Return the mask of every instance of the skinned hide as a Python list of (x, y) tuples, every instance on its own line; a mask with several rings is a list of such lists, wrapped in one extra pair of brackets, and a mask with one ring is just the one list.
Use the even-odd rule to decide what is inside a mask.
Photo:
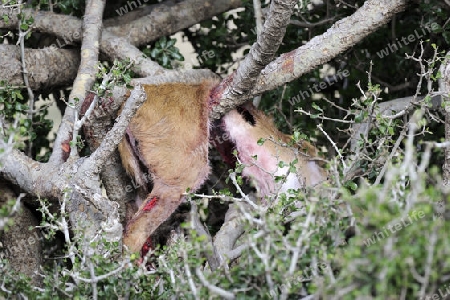
[[(307, 186), (314, 186), (327, 179), (327, 174), (320, 164), (317, 155), (317, 149), (305, 140), (293, 146), (289, 146), (292, 140), (290, 136), (283, 133), (278, 130), (271, 119), (251, 105), (247, 105), (231, 111), (223, 117), (222, 128), (234, 144), (237, 151), (239, 160), (244, 166), (242, 175), (253, 180), (260, 197), (273, 196), (281, 192), (285, 192), (289, 189), (298, 189)], [(295, 164), (296, 172), (289, 172), (289, 164), (296, 159), (299, 161)], [(285, 183), (277, 183), (274, 176), (287, 176)], [(262, 145), (258, 145), (258, 142), (261, 138), (266, 140)], [(279, 167), (281, 160), (287, 166)]]
[(150, 172), (153, 185), (151, 193), (145, 199), (127, 225), (124, 234), (123, 243), (132, 253), (140, 250), (149, 236), (173, 213), (183, 200), (183, 194), (188, 189), (194, 191), (200, 187), (209, 174), (208, 155), (209, 122), (208, 115), (209, 92), (215, 83), (211, 81), (207, 81), (196, 85), (179, 83), (143, 86), (147, 95), (147, 100), (139, 109), (129, 124), (126, 135), (118, 146), (123, 165), (129, 175), (133, 177), (138, 184), (146, 185), (146, 173)]
[[(143, 201), (127, 225), (124, 233), (123, 244), (132, 252), (146, 249), (146, 241), (165, 220), (169, 218), (184, 199), (183, 194), (186, 190), (195, 191), (202, 185), (209, 173), (208, 154), (210, 93), (216, 82), (206, 81), (201, 84), (189, 84), (171, 83), (159, 85), (143, 85), (148, 100), (140, 107), (130, 123), (125, 136), (118, 147), (124, 168), (140, 187), (144, 187)], [(285, 147), (291, 140), (290, 136), (283, 134), (276, 128), (271, 119), (251, 106), (229, 111), (223, 118), (219, 127), (235, 145), (239, 160), (244, 164), (243, 175), (254, 180), (257, 190), (262, 198), (292, 189), (296, 189), (317, 184), (326, 179), (326, 173), (316, 159), (317, 151), (309, 142), (303, 141), (294, 147)], [(230, 158), (232, 148), (224, 143), (213, 143), (225, 158)], [(294, 159), (298, 159), (295, 173), (288, 173), (289, 167), (278, 167), (278, 163), (282, 161), (287, 164), (291, 163)], [(287, 179), (283, 184), (275, 182), (275, 176), (287, 175)], [(150, 188), (147, 183), (150, 176), (154, 187), (148, 195)], [(257, 141), (261, 138), (270, 139), (260, 146)], [(216, 127), (212, 129), (213, 134), (219, 134)], [(232, 157), (227, 162), (233, 161)]]

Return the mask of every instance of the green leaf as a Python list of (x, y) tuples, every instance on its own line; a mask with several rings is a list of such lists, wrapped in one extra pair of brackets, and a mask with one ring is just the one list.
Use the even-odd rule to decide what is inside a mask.
[(360, 111), (358, 115), (355, 116), (355, 122), (357, 123), (361, 123), (364, 119), (364, 112), (362, 111)]
[(348, 181), (343, 185), (346, 187), (352, 190), (353, 191), (355, 191), (357, 188), (357, 184), (352, 181)]
[(22, 110), (22, 106), (18, 101), (17, 103), (16, 101), (15, 106), (16, 111), (21, 111)]
[(323, 109), (319, 107), (316, 103), (312, 103), (312, 107), (315, 109), (320, 111), (323, 112)]
[(202, 28), (203, 27), (208, 28), (212, 28), (213, 24), (212, 20), (207, 20), (201, 23)]
[(167, 44), (166, 48), (169, 48), (174, 46), (176, 42), (176, 39), (170, 39)]
[(173, 52), (171, 56), (172, 56), (172, 58), (178, 61), (184, 61), (184, 56), (177, 51), (178, 52)]
[(167, 66), (169, 63), (169, 57), (164, 53), (162, 57), (162, 62), (163, 66)]
[(243, 169), (244, 169), (244, 165), (241, 164), (237, 166), (236, 167), (235, 169), (237, 173), (242, 173)]
[(162, 50), (157, 48), (153, 48), (150, 52), (150, 56), (153, 58), (157, 57), (162, 51)]
[(284, 176), (274, 176), (275, 180), (275, 182), (279, 182), (284, 180), (286, 177)]
[(162, 37), (157, 43), (157, 44), (159, 43), (160, 48), (166, 48), (167, 46), (167, 41), (166, 37)]
[(14, 96), (21, 100), (24, 100), (24, 98), (20, 91), (14, 91)]

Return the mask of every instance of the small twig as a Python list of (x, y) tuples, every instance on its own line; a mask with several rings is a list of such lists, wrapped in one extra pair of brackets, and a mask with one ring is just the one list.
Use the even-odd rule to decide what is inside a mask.
[(400, 135), (394, 145), (389, 155), (384, 164), (382, 169), (378, 175), (374, 183), (374, 185), (378, 185), (381, 181), (382, 177), (383, 178), (386, 171), (389, 163), (392, 159), (396, 153), (398, 148), (405, 137), (406, 135), (406, 128), (404, 128), (400, 134)]
[(311, 23), (307, 21), (302, 22), (297, 20), (292, 20), (290, 21), (290, 25), (293, 25), (298, 27), (307, 28), (311, 28), (319, 26), (332, 22), (336, 19), (340, 17), (340, 15), (337, 15), (330, 18), (327, 18), (314, 23)]
[(198, 299), (199, 300), (200, 298), (198, 294), (198, 292), (192, 277), (192, 274), (190, 270), (190, 266), (188, 264), (188, 258), (186, 249), (182, 248), (181, 251), (183, 256), (184, 266), (185, 273), (187, 277), (189, 285), (191, 289), (192, 293), (196, 300)]
[(253, 250), (258, 257), (260, 258), (264, 265), (265, 270), (265, 274), (266, 280), (269, 290), (273, 290), (274, 288), (274, 283), (271, 274), (271, 270), (269, 261), (270, 255), (270, 236), (268, 236), (266, 242), (267, 242), (267, 246), (266, 253), (262, 253), (258, 248), (255, 242), (254, 241), (250, 242), (250, 245)]
[[(77, 147), (76, 145), (77, 141), (78, 133), (81, 128), (85, 123), (87, 119), (89, 119), (97, 104), (99, 99), (99, 97), (96, 93), (92, 102), (82, 118), (79, 120), (78, 112), (79, 111), (75, 110), (75, 119), (73, 132), (72, 139), (72, 144), (71, 151), (70, 155), (73, 156), (75, 155), (77, 151)], [(106, 90), (107, 85), (111, 77), (110, 74), (106, 74), (108, 75), (105, 75), (99, 88), (99, 90), (103, 91)]]
[(238, 183), (237, 184), (236, 174), (237, 173), (233, 172), (231, 173), (230, 173), (229, 177), (232, 181), (233, 185), (235, 186), (237, 190), (244, 200), (244, 202), (248, 204), (253, 208), (258, 211), (260, 209), (259, 206), (252, 201), (250, 199), (242, 190)]
[[(303, 230), (302, 234), (298, 238), (295, 245), (291, 250), (293, 253), (291, 259), (291, 264), (290, 264), (287, 276), (292, 277), (296, 268), (298, 260), (300, 256), (300, 253), (304, 251), (302, 248), (303, 241), (309, 237), (312, 232), (306, 232), (313, 220), (313, 216), (315, 211), (315, 203), (312, 203), (309, 212), (305, 221), (303, 225)], [(282, 288), (282, 293), (280, 296), (280, 300), (286, 300), (288, 295), (288, 290), (287, 286), (283, 285)]]
[[(14, 216), (15, 213), (19, 211), (20, 207), (21, 200), (24, 196), (25, 198), (26, 193), (20, 193), (20, 194), (16, 199), (16, 201), (9, 214), (10, 217)], [(3, 228), (9, 220), (11, 218), (7, 217), (3, 217), (5, 218), (0, 218), (0, 230), (4, 229)]]
[(196, 270), (196, 274), (201, 282), (206, 288), (214, 294), (218, 295), (223, 298), (232, 300), (236, 298), (234, 294), (208, 282), (201, 271), (199, 267), (197, 265)]
[(320, 124), (318, 124), (317, 127), (327, 138), (330, 142), (338, 155), (341, 161), (344, 168), (344, 172), (348, 169), (344, 159), (341, 153), (336, 144), (331, 138), (325, 131), (322, 127), (322, 125)]
[[(91, 284), (95, 282), (96, 283), (102, 280), (108, 279), (107, 278), (117, 274), (123, 270), (130, 261), (129, 259), (125, 260), (124, 260), (119, 267), (114, 270), (102, 275), (96, 276), (94, 273), (94, 277), (89, 278), (85, 278), (77, 276), (75, 278), (80, 281)], [(74, 274), (72, 277), (75, 276)]]
[[(22, 70), (25, 86), (26, 86), (29, 98), (29, 109), (27, 118), (32, 122), (33, 115), (34, 99), (34, 94), (29, 84), (28, 71), (26, 67), (25, 56), (25, 47), (24, 43), (26, 35), (31, 32), (31, 28), (24, 32), (21, 29), (21, 22), (18, 22), (19, 38), (20, 50), (21, 58)], [(27, 154), (30, 158), (32, 154), (32, 149), (33, 143), (30, 138), (28, 146), (28, 152)], [(22, 5), (22, 1), (20, 0), (18, 2), (19, 10), (19, 14)]]
[[(63, 201), (62, 201), (60, 210), (61, 214), (61, 221), (56, 221), (56, 224), (61, 228), (59, 229), (63, 232), (66, 244), (68, 247), (68, 255), (73, 265), (75, 264), (75, 247), (70, 238), (69, 227), (68, 223), (66, 219), (66, 203), (68, 199), (69, 195), (69, 191), (66, 191), (63, 196)], [(49, 211), (48, 214), (50, 214), (51, 215)]]
[(350, 121), (341, 119), (337, 119), (331, 118), (324, 116), (319, 115), (315, 115), (300, 108), (300, 109), (295, 110), (295, 112), (299, 112), (311, 117), (316, 118), (323, 120), (328, 120), (341, 123), (348, 124), (352, 124), (356, 123), (354, 121)]
[(435, 226), (428, 240), (429, 240), (428, 246), (427, 249), (428, 254), (426, 260), (425, 269), (425, 273), (423, 277), (424, 280), (423, 280), (420, 292), (420, 299), (423, 299), (427, 290), (429, 283), (430, 277), (431, 271), (432, 273), (431, 266), (433, 266), (433, 259), (435, 250), (435, 246), (438, 238), (437, 232), (436, 232), (438, 227)]
[(95, 274), (95, 270), (92, 261), (89, 261), (89, 267), (90, 275), (92, 280), (91, 284), (92, 288), (92, 298), (93, 300), (97, 300), (98, 298), (97, 282), (97, 278)]
[(352, 110), (346, 109), (336, 104), (332, 101), (331, 101), (326, 97), (322, 97), (322, 99), (332, 106), (335, 107), (340, 110), (345, 112), (349, 115), (353, 114)]
[(247, 202), (241, 198), (238, 198), (225, 195), (211, 195), (199, 194), (183, 193), (183, 195), (188, 196), (190, 195), (196, 197), (200, 198), (213, 199), (219, 199), (224, 201), (233, 202)]

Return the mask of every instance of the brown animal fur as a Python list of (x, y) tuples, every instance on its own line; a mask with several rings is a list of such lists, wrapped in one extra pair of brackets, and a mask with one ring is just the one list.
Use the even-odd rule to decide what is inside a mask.
[(194, 190), (198, 189), (207, 177), (209, 172), (208, 159), (208, 139), (209, 135), (208, 104), (209, 93), (215, 82), (208, 81), (197, 85), (174, 83), (158, 85), (144, 85), (147, 96), (147, 100), (139, 109), (131, 121), (127, 131), (127, 135), (119, 145), (119, 150), (125, 170), (140, 184), (144, 184), (145, 179), (141, 165), (147, 168), (153, 182), (153, 189), (128, 224), (125, 231), (123, 240), (124, 244), (130, 251), (135, 252), (139, 251), (148, 237), (172, 214), (182, 201), (182, 195), (187, 189)]

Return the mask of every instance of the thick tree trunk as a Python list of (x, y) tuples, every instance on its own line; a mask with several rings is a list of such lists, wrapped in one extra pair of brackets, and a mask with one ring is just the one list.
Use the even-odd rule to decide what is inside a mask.
[[(39, 286), (42, 282), (42, 278), (38, 275), (43, 259), (42, 242), (43, 236), (40, 230), (35, 227), (40, 224), (32, 210), (27, 207), (21, 202), (18, 206), (18, 211), (11, 217), (13, 222), (6, 230), (0, 228), (0, 259), (7, 259), (12, 269), (31, 277), (34, 284)], [(0, 180), (0, 208), (11, 200), (15, 200), (18, 196), (6, 183), (1, 177)]]

